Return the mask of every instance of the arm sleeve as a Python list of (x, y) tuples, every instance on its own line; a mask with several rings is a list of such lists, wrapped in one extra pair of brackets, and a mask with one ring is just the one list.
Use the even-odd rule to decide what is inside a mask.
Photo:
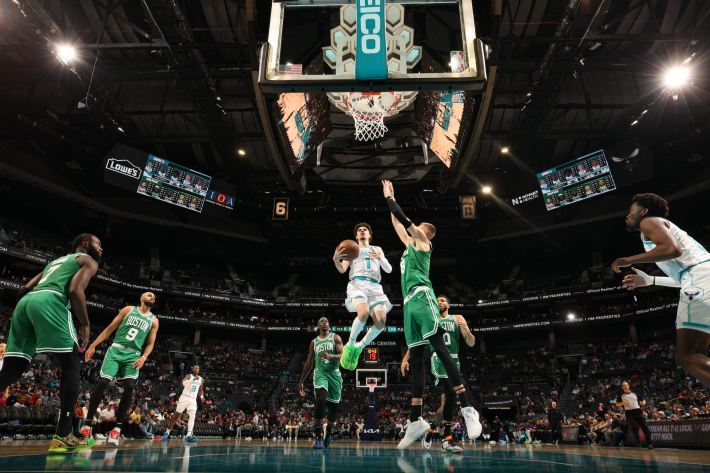
[(382, 268), (387, 273), (391, 273), (392, 269), (392, 267), (384, 255), (384, 251), (381, 259), (380, 264)]
[(666, 277), (654, 277), (655, 285), (661, 286), (672, 287), (681, 287), (681, 284), (673, 279), (674, 278)]
[(406, 230), (412, 225), (412, 223), (403, 213), (401, 208), (392, 197), (388, 197), (387, 201), (391, 212), (399, 222), (403, 225)]

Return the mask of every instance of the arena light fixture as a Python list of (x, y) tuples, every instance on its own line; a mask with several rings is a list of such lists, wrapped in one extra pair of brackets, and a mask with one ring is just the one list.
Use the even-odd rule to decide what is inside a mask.
[(684, 68), (674, 68), (667, 73), (665, 77), (665, 84), (671, 87), (677, 87), (685, 83), (688, 77), (689, 73), (688, 69)]
[(632, 126), (638, 123), (638, 120), (636, 120), (631, 123)]
[(239, 155), (244, 155), (246, 154), (244, 150), (243, 149), (239, 149), (238, 152)]
[(76, 56), (73, 48), (69, 46), (60, 46), (57, 50), (57, 58), (65, 65)]
[(122, 127), (118, 127), (118, 131), (123, 132), (121, 133), (125, 133), (124, 129)]
[(489, 193), (491, 192), (491, 188), (487, 186), (482, 189), (482, 191), (485, 193)]
[(573, 320), (575, 319), (575, 315), (571, 313), (567, 315), (567, 317), (569, 320)]
[(216, 99), (216, 100), (221, 101), (221, 97), (217, 96)]
[(478, 303), (482, 303), (484, 301), (480, 300), (479, 299)]
[(502, 153), (507, 153), (509, 151), (509, 147), (503, 147), (501, 150)]

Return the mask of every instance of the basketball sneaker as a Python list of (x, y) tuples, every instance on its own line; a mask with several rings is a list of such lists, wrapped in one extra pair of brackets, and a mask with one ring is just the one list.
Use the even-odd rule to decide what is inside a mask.
[(198, 440), (198, 438), (193, 434), (190, 435), (185, 438), (186, 443), (187, 442), (197, 442)]
[(437, 429), (436, 425), (433, 422), (430, 426), (428, 431), (422, 440), (422, 446), (425, 450), (429, 450), (431, 446), (433, 435), (435, 433), (435, 429)]
[(481, 435), (482, 430), (482, 426), (479, 420), (479, 414), (472, 406), (461, 408), (461, 413), (464, 418), (466, 425), (466, 430), (468, 434), (469, 439), (473, 441)]
[(406, 434), (400, 442), (397, 447), (399, 449), (405, 449), (421, 438), (429, 429), (430, 425), (419, 416), (419, 419), (412, 424), (411, 421), (407, 420)]
[(86, 425), (82, 427), (81, 431), (81, 435), (85, 438), (89, 439), (92, 438), (92, 429), (90, 426)]
[(446, 439), (442, 444), (441, 450), (445, 453), (459, 453), (463, 451), (464, 450), (460, 447), (454, 444), (448, 439)]
[(117, 430), (113, 430), (109, 432), (108, 431), (107, 442), (108, 445), (117, 446), (119, 445), (120, 437), (121, 436), (120, 432), (116, 431)]
[(73, 435), (73, 432), (63, 438), (56, 435), (55, 434), (48, 450), (49, 453), (66, 453), (92, 448), (96, 442), (92, 439), (87, 439), (82, 437), (78, 438)]
[(102, 434), (98, 433), (94, 435), (94, 439), (97, 440), (106, 440), (106, 436), (105, 436)]
[(362, 350), (355, 346), (346, 344), (343, 348), (343, 352), (340, 361), (341, 366), (346, 369), (350, 370), (354, 370), (357, 366), (358, 360)]
[(162, 441), (166, 441), (168, 440), (170, 435), (170, 431), (166, 431), (162, 437)]
[(322, 443), (320, 438), (316, 438), (315, 442), (313, 446), (313, 449), (322, 449), (323, 447)]

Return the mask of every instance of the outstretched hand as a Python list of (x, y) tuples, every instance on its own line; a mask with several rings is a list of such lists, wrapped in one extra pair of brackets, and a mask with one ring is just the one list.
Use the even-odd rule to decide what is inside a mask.
[(383, 193), (385, 198), (391, 197), (394, 198), (394, 193), (393, 186), (391, 182), (387, 180), (383, 180), (382, 182), (383, 186)]

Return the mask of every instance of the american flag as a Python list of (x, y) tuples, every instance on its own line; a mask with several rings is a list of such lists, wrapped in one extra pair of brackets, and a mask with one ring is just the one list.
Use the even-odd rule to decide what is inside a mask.
[(302, 75), (302, 65), (300, 64), (294, 64), (290, 65), (279, 65), (278, 71), (282, 74), (291, 75)]

